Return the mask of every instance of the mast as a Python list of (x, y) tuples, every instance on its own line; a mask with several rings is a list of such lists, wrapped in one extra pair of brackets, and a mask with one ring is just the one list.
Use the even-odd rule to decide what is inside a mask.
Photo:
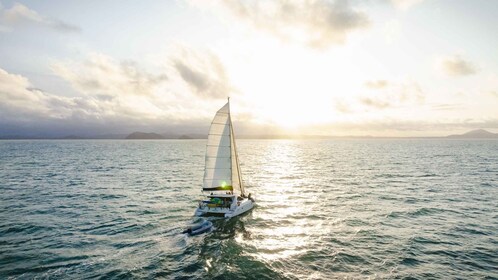
[[(237, 172), (238, 176), (239, 184), (241, 192), (241, 195), (244, 195), (244, 187), (242, 181), (241, 173), (240, 168), (238, 157), (238, 154), (236, 149), (235, 138), (233, 138), (233, 142), (235, 154), (235, 159), (237, 168)], [(233, 126), (231, 126), (231, 130), (232, 136), (234, 135), (233, 132)]]
[(234, 190), (233, 187), (234, 183), (233, 178), (233, 173), (232, 148), (232, 141), (233, 143), (232, 136), (233, 136), (232, 129), (231, 117), (230, 110), (230, 97), (228, 97), (227, 105), (228, 107), (228, 122), (229, 130), (230, 146), (229, 151), (230, 149), (230, 178), (232, 189), (232, 194)]
[[(231, 157), (234, 156), (235, 160), (236, 167), (237, 169), (238, 181), (241, 193), (241, 195), (244, 195), (244, 188), (243, 186), (241, 174), (240, 167), (238, 159), (238, 155), (236, 146), (235, 137), (233, 129), (233, 126), (231, 118), (230, 110), (230, 106), (228, 106), (228, 112), (229, 120), (230, 132), (231, 144), (233, 144), (233, 149), (234, 153), (232, 156), (232, 151), (230, 151), (231, 155)], [(228, 105), (230, 101), (230, 97), (228, 97)], [(233, 181), (233, 172), (232, 174), (232, 183)], [(233, 171), (233, 167), (232, 165), (232, 169)]]

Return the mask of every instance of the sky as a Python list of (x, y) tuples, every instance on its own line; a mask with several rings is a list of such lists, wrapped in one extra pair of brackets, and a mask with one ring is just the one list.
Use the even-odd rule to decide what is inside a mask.
[(246, 135), (287, 134), (296, 135), (442, 136), (480, 128), (498, 132), (498, 1), (480, 0), (341, 0), (147, 1), (0, 1), (0, 135), (45, 136), (123, 134), (139, 131), (176, 134), (206, 133), (216, 110), (224, 105), (229, 95), (235, 132)]

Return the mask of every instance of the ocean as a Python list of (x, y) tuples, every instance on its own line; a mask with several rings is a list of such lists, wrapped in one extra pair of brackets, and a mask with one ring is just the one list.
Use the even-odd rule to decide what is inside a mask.
[(241, 217), (215, 220), (213, 232), (189, 238), (180, 232), (192, 221), (197, 201), (202, 198), (201, 186), (204, 169), (205, 140), (0, 140), (0, 279), (92, 279), (335, 279), (498, 279), (498, 140), (395, 139), (333, 140), (242, 140), (237, 142), (243, 178), (247, 189), (256, 200), (256, 208)]

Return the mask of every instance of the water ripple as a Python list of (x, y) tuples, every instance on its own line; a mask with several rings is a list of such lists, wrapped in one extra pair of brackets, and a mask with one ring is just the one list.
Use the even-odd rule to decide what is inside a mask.
[(258, 207), (240, 218), (214, 221), (213, 233), (192, 237), (183, 236), (180, 231), (189, 223), (200, 192), (204, 160), (205, 140), (141, 141), (0, 141), (0, 270), (0, 278), (24, 279), (39, 278), (69, 278), (266, 279), (300, 279), (361, 278), (429, 279), (450, 278), (475, 279), (498, 279), (498, 229), (498, 141), (396, 140), (301, 141), (297, 140), (240, 140), (238, 144), (243, 173), (249, 191), (255, 194)]

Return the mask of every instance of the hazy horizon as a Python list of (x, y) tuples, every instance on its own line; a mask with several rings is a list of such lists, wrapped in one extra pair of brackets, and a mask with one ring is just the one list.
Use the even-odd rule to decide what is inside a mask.
[(198, 1), (104, 2), (0, 1), (0, 137), (15, 135), (53, 137), (80, 135), (126, 134), (135, 131), (177, 134), (206, 134), (214, 112), (230, 97), (233, 121), (237, 135), (295, 135), (409, 137), (427, 137), (460, 134), (476, 128), (498, 133), (498, 39), (492, 26), (498, 26), (498, 2), (453, 0), (438, 1), (418, 0), (364, 1), (317, 0), (301, 1)]
[[(498, 139), (498, 132), (486, 130), (482, 133), (482, 129), (468, 130), (464, 133), (435, 136), (422, 135), (418, 136), (408, 136), (370, 135), (366, 134), (362, 135), (330, 135), (291, 133), (278, 132), (243, 134), (236, 134), (237, 139), (297, 139), (343, 139), (384, 139), (382, 138), (391, 139), (399, 138), (412, 139), (442, 139), (450, 137), (449, 139)], [(78, 134), (56, 134), (52, 133), (40, 134), (22, 134), (0, 135), (0, 140), (33, 139), (85, 139), (89, 140), (94, 139), (110, 139), (125, 140), (134, 133), (149, 134), (159, 134), (164, 140), (173, 139), (207, 139), (208, 135), (204, 132), (192, 133), (187, 132), (183, 133), (177, 133), (184, 129), (174, 132), (138, 131), (117, 133), (86, 134), (82, 133)], [(153, 137), (141, 135), (136, 138), (128, 138), (131, 139), (160, 139)], [(489, 133), (494, 134), (490, 136)]]

